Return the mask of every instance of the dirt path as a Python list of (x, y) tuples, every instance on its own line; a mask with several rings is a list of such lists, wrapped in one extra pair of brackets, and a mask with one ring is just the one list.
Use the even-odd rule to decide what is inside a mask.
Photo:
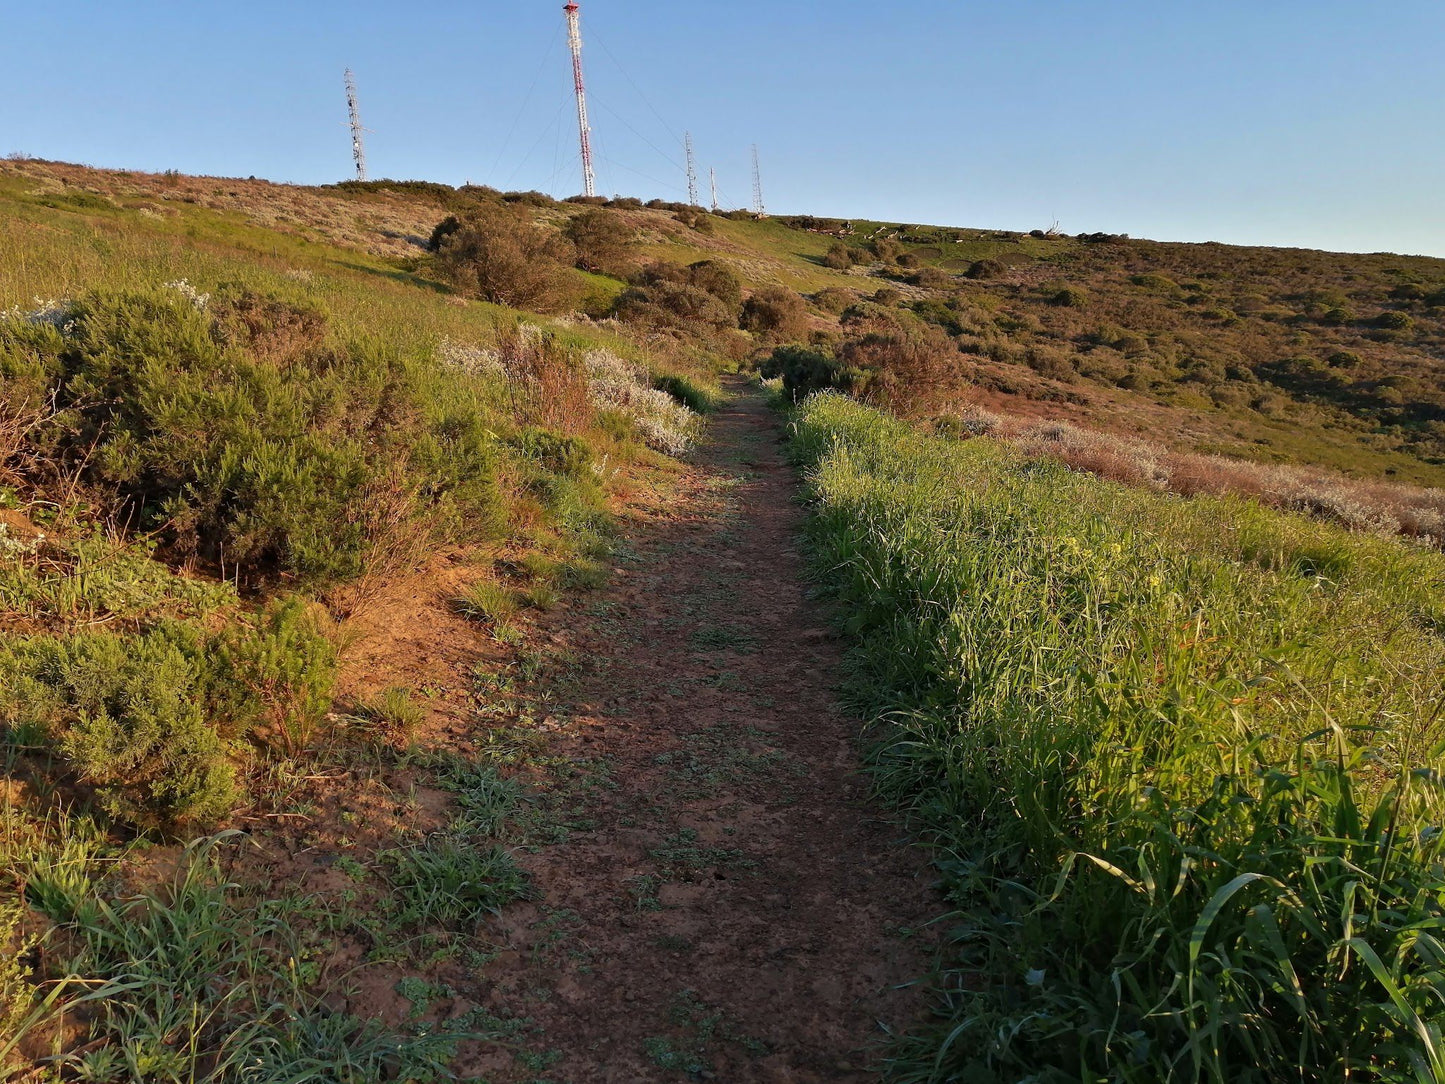
[(522, 857), (541, 892), (537, 903), (507, 909), (501, 920), (506, 949), (486, 968), (494, 1002), (529, 1016), (543, 1052), (479, 1067), (493, 1080), (606, 1081), (868, 1081), (882, 1024), (906, 1025), (919, 1009), (914, 992), (894, 988), (923, 974), (928, 954), (914, 930), (936, 910), (925, 865), (869, 802), (853, 744), (857, 726), (834, 702), (842, 655), (804, 591), (796, 478), (782, 455), (778, 418), (747, 388), (715, 417), (710, 442), (667, 495), (639, 497), (627, 513), (624, 546), (612, 584), (583, 603), (583, 614), (559, 615), (550, 632), (575, 658), (548, 753), (585, 764), (575, 800), (553, 820), (553, 843)]

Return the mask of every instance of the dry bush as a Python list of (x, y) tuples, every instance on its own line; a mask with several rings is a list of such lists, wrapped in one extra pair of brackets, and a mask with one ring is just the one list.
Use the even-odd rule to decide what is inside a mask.
[(1018, 436), (1018, 443), (1028, 454), (1049, 456), (1059, 459), (1072, 469), (1081, 470), (1130, 485), (1161, 487), (1167, 479), (1158, 462), (1157, 450), (1142, 442), (1103, 432), (1082, 429), (1064, 422), (1048, 422), (1029, 427)]
[(1171, 451), (1148, 441), (1078, 427), (1064, 422), (1025, 422), (989, 415), (986, 422), (949, 421), (947, 429), (985, 433), (1012, 442), (1027, 454), (1056, 458), (1070, 467), (1126, 484), (1164, 489), (1186, 496), (1233, 494), (1252, 498), (1267, 506), (1329, 520), (1351, 529), (1419, 538), (1438, 546), (1445, 545), (1445, 491), (1383, 482), (1357, 480), (1320, 468), (1258, 463), (1214, 455)]
[(952, 397), (961, 381), (960, 355), (947, 336), (935, 328), (921, 327), (871, 333), (845, 343), (837, 356), (844, 368), (866, 374), (862, 387), (863, 399), (903, 415), (915, 415), (926, 412), (938, 401)]
[(481, 299), (514, 308), (545, 312), (565, 302), (573, 248), (554, 230), (536, 225), (527, 212), (508, 205), (481, 205), (460, 218), (458, 226), (440, 240), (436, 258), (438, 269), (460, 289)]
[(576, 435), (586, 430), (594, 418), (588, 395), (586, 373), (576, 358), (555, 336), (534, 325), (516, 324), (498, 327), (497, 351), (512, 399), (513, 413), (519, 421), (569, 435)]

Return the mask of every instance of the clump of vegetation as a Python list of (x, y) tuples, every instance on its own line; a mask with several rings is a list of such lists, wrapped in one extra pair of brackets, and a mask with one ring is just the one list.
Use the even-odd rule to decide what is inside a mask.
[(743, 306), (741, 314), (741, 327), (766, 340), (777, 342), (795, 341), (805, 337), (808, 329), (807, 311), (803, 298), (795, 291), (782, 287), (768, 287), (750, 296)]
[(0, 321), (0, 374), (24, 387), (41, 389), (55, 410), (26, 433), (31, 480), (46, 485), (68, 474), (121, 495), (136, 526), (157, 531), (177, 553), (256, 576), (281, 572), (324, 583), (359, 576), (377, 539), (408, 521), (417, 532), (465, 532), (467, 524), (486, 524), (495, 501), (494, 446), (477, 396), (463, 384), (447, 386), (417, 360), (375, 343), (334, 344), (323, 337), (324, 321), (313, 310), (237, 289), (200, 303), (177, 289), (95, 294), (65, 307), (64, 324), (17, 317)]
[(1445, 959), (1435, 945), (1445, 924), (1439, 753), (1445, 646), (1437, 635), (1445, 557), (1227, 500), (1176, 501), (1068, 471), (983, 438), (961, 442), (924, 436), (838, 395), (810, 398), (798, 418), (798, 443), (818, 501), (813, 533), (818, 563), (856, 641), (851, 696), (875, 720), (873, 764), (879, 784), (933, 847), (961, 928), (937, 1000), (938, 1023), (898, 1047), (896, 1069), (910, 1080), (1036, 1075), (1243, 1081), (1430, 1078), (1445, 1062), (1436, 1020)]
[(650, 264), (632, 276), (629, 287), (618, 299), (615, 310), (625, 321), (677, 329), (704, 336), (737, 326), (742, 304), (742, 287), (735, 274), (723, 265), (710, 261), (702, 261), (687, 267), (658, 262)]
[(483, 204), (469, 212), (443, 223), (433, 235), (438, 270), (460, 290), (483, 300), (523, 310), (548, 311), (564, 304), (571, 284), (566, 269), (577, 259), (567, 241), (553, 228), (536, 224), (529, 214), (515, 206)]
[(635, 234), (622, 217), (615, 212), (594, 207), (571, 218), (563, 231), (563, 236), (575, 247), (577, 266), (584, 270), (612, 274), (625, 272), (635, 240)]
[(439, 834), (417, 846), (384, 851), (379, 857), (387, 865), (400, 920), (418, 926), (475, 924), (506, 904), (530, 894), (529, 881), (510, 855), (501, 846), (481, 846), (468, 839)]

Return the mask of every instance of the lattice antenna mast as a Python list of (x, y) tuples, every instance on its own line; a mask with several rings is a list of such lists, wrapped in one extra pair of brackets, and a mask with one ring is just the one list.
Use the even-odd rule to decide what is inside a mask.
[(690, 206), (700, 206), (698, 191), (698, 184), (692, 136), (690, 132), (685, 132), (685, 146), (686, 172), (688, 191), (688, 201)]
[(758, 217), (764, 217), (766, 213), (763, 195), (759, 154), (757, 146), (753, 144), (752, 151), (753, 193), (753, 213)]
[(344, 75), (349, 113), (349, 121), (351, 133), (353, 157), (357, 181), (365, 181), (367, 177), (363, 134), (367, 131), (362, 125), (360, 117), (357, 91), (353, 73), (348, 67)]
[(710, 167), (711, 197), (711, 209), (716, 214), (720, 209), (715, 168)]
[(596, 195), (591, 142), (591, 133), (588, 116), (582, 58), (582, 41), (580, 29), (580, 6), (575, 0), (571, 0), (564, 8), (568, 23), (569, 43), (572, 59), (580, 138), (580, 147), (583, 170), (584, 196), (591, 197)]

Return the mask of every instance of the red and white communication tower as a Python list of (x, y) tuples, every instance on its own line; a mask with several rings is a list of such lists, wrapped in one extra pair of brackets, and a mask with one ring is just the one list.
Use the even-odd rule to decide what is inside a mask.
[(580, 6), (575, 0), (571, 0), (564, 8), (568, 22), (569, 44), (572, 57), (580, 138), (581, 157), (583, 169), (584, 196), (595, 197), (595, 182), (582, 60), (582, 42), (580, 28)]

